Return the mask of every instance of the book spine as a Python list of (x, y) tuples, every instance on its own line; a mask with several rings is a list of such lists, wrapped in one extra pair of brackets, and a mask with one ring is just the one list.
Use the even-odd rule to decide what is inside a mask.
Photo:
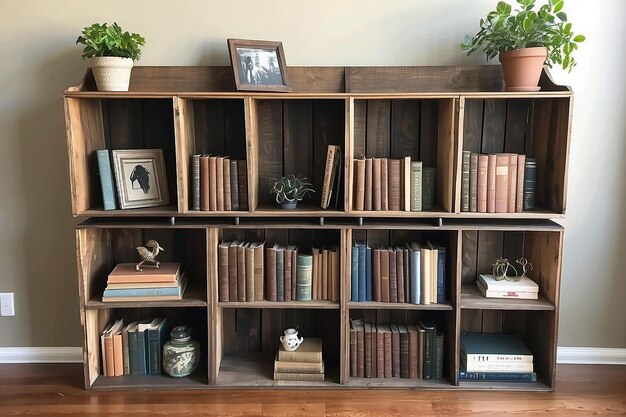
[(304, 366), (298, 364), (293, 362), (289, 363), (286, 365), (279, 361), (275, 361), (274, 372), (276, 373), (299, 374), (308, 374), (312, 375), (324, 373), (324, 368), (322, 363), (320, 363), (318, 368), (311, 368)]
[(238, 170), (237, 166), (239, 161), (234, 160), (230, 160), (230, 190), (232, 202), (232, 210), (239, 210), (240, 208), (239, 201)]
[(509, 167), (510, 163), (508, 154), (496, 154), (496, 188), (495, 195), (496, 213), (506, 213), (508, 210), (508, 198), (509, 194), (508, 187)]
[(365, 264), (366, 272), (366, 301), (373, 301), (372, 282), (372, 250), (370, 247), (366, 247), (366, 260)]
[(285, 288), (284, 286), (285, 282), (284, 271), (284, 263), (285, 253), (284, 249), (280, 248), (276, 252), (276, 287), (277, 301), (281, 302), (285, 300), (284, 295)]
[(536, 372), (470, 372), (463, 370), (459, 370), (459, 380), (482, 380), (486, 381), (515, 382), (536, 382), (537, 380)]
[(408, 370), (410, 379), (418, 379), (419, 374), (418, 371), (418, 334), (417, 330), (414, 325), (409, 325), (408, 348), (408, 354), (409, 366)]
[(328, 279), (328, 270), (329, 258), (327, 249), (322, 249), (322, 266), (320, 270), (322, 287), (321, 299), (325, 300), (329, 300)]
[(262, 244), (254, 247), (254, 301), (264, 301), (264, 276), (265, 278), (264, 269), (264, 247)]
[(372, 209), (379, 212), (382, 208), (382, 194), (381, 171), (381, 165), (382, 163), (380, 158), (373, 158), (372, 167), (372, 184), (373, 194), (372, 205)]
[(435, 203), (436, 174), (436, 168), (430, 167), (424, 167), (422, 170), (422, 210), (433, 210)]
[(228, 249), (229, 259), (228, 257), (229, 273), (229, 300), (234, 302), (238, 300), (238, 273), (237, 269), (238, 265), (237, 258), (237, 248), (234, 242)]
[(122, 334), (115, 334), (112, 336), (113, 342), (113, 346), (114, 368), (114, 372), (113, 376), (120, 376), (124, 375), (123, 349), (122, 338)]
[[(297, 248), (291, 253), (292, 258), (291, 259), (291, 300), (296, 300), (297, 284), (297, 253), (298, 255)], [(311, 274), (312, 276), (312, 272), (311, 270)]]
[(357, 329), (357, 376), (362, 378), (365, 377), (365, 356), (364, 333), (364, 329), (362, 326)]
[(477, 187), (477, 211), (483, 213), (487, 212), (488, 172), (488, 155), (478, 155)]
[(357, 377), (357, 333), (356, 329), (352, 328), (351, 327), (350, 331), (350, 377)]
[(393, 374), (392, 361), (392, 347), (391, 332), (388, 325), (385, 325), (385, 329), (383, 334), (384, 336), (384, 378), (391, 378)]
[(223, 183), (222, 188), (223, 186), (224, 200), (224, 211), (231, 211), (232, 209), (231, 187), (230, 170), (230, 159), (224, 157), (222, 166), (223, 176)]
[(401, 367), (401, 363), (400, 340), (400, 334), (398, 330), (397, 326), (392, 324), (391, 327), (391, 336), (392, 358), (392, 377), (400, 377)]
[(487, 183), (487, 213), (496, 213), (496, 154), (489, 154), (488, 157)]
[(240, 244), (242, 245), (237, 246), (237, 302), (246, 302), (246, 272), (245, 249), (245, 244)]
[(273, 302), (277, 301), (276, 286), (276, 252), (275, 248), (269, 248), (269, 246), (266, 250), (266, 292), (267, 300)]
[(524, 176), (526, 157), (525, 155), (518, 155), (517, 175), (516, 194), (515, 202), (516, 202), (515, 208), (515, 212), (521, 213), (523, 211), (524, 185), (525, 181)]
[(108, 149), (96, 151), (99, 174), (101, 187), (104, 210), (113, 210), (117, 209), (115, 194), (114, 184), (109, 153)]
[(145, 331), (148, 332), (148, 342), (149, 350), (148, 354), (149, 362), (149, 368), (147, 373), (151, 375), (161, 375), (161, 356), (161, 344), (159, 330), (157, 329), (150, 329)]
[(402, 193), (403, 201), (403, 211), (411, 211), (411, 157), (407, 156), (403, 158), (402, 167), (402, 175), (403, 189)]
[(248, 197), (248, 190), (247, 169), (246, 160), (239, 160), (237, 164), (238, 174), (239, 201), (239, 206), (241, 210), (249, 210)]
[(365, 161), (365, 168), (364, 203), (364, 210), (368, 211), (372, 211), (373, 189), (373, 159), (368, 157)]
[(224, 201), (224, 176), (223, 165), (224, 157), (217, 157), (216, 160), (216, 201), (217, 211), (224, 211), (224, 206), (225, 208)]
[(333, 295), (331, 300), (335, 302), (339, 302), (340, 285), (339, 284), (339, 252), (336, 250), (334, 250), (330, 253), (331, 257), (331, 267), (333, 286)]
[(442, 247), (438, 247), (437, 268), (437, 288), (436, 297), (437, 303), (441, 304), (445, 303), (446, 271), (446, 248)]
[(510, 154), (509, 157), (508, 185), (508, 189), (509, 193), (507, 202), (508, 208), (508, 212), (512, 213), (516, 212), (516, 206), (517, 184), (517, 173), (518, 155), (514, 154)]
[(331, 175), (330, 179), (329, 192), (327, 199), (327, 208), (330, 206), (332, 201), (334, 201), (334, 207), (337, 208), (338, 204), (339, 191), (341, 184), (340, 180), (342, 168), (341, 165), (342, 156), (341, 153), (341, 146), (333, 145), (334, 149), (334, 152)]
[(385, 378), (385, 350), (384, 331), (381, 325), (377, 325), (377, 331), (376, 335), (377, 339), (376, 353), (377, 369), (377, 375), (376, 373), (377, 378)]
[(147, 364), (148, 358), (146, 348), (145, 330), (143, 331), (137, 331), (137, 349), (138, 375), (147, 375)]
[(469, 212), (470, 202), (470, 169), (471, 151), (463, 151), (462, 158), (461, 185), (461, 211), (465, 212)]
[(327, 151), (327, 155), (326, 159), (324, 175), (322, 188), (321, 201), (320, 205), (322, 209), (328, 208), (330, 188), (331, 186), (331, 173), (333, 168), (334, 156), (335, 148), (331, 145), (329, 145)]
[(423, 165), (421, 161), (411, 162), (411, 196), (410, 194), (411, 202), (411, 211), (422, 211), (422, 167)]
[(133, 331), (128, 333), (129, 356), (130, 374), (133, 375), (139, 375), (139, 364), (138, 341), (138, 331)]
[(396, 267), (397, 289), (397, 302), (404, 303), (406, 299), (405, 296), (405, 287), (404, 282), (405, 284), (404, 273), (404, 251), (399, 247), (396, 251)]
[(381, 158), (381, 210), (385, 211), (389, 210), (389, 199), (388, 178), (388, 171), (389, 169), (388, 164), (389, 160), (386, 158)]
[(357, 246), (352, 246), (351, 259), (351, 301), (359, 301), (358, 293), (359, 295), (359, 268), (358, 253), (359, 251)]
[(443, 367), (444, 337), (442, 333), (438, 333), (436, 336), (435, 357), (435, 361), (434, 372), (433, 378), (438, 379), (442, 379), (443, 375)]
[(129, 375), (130, 373), (130, 353), (128, 331), (123, 331), (122, 336), (123, 361), (123, 369), (124, 367), (123, 374), (125, 375)]
[(466, 371), (471, 372), (533, 372), (533, 363), (523, 362), (476, 362), (466, 361), (462, 357), (462, 362), (465, 366)]
[(471, 153), (470, 158), (470, 164), (469, 187), (469, 212), (477, 212), (477, 203), (478, 199), (477, 195), (478, 177), (478, 154), (474, 153)]
[(398, 302), (397, 281), (396, 256), (395, 251), (389, 247), (388, 251), (389, 273), (389, 302), (396, 303)]
[(217, 211), (217, 156), (210, 156), (209, 159), (209, 211)]
[(520, 355), (498, 354), (464, 354), (467, 361), (472, 362), (520, 362), (533, 363), (533, 355)]
[(366, 246), (364, 243), (357, 245), (358, 251), (357, 257), (358, 267), (358, 301), (362, 302), (366, 302)]
[(435, 337), (435, 333), (434, 329), (430, 328), (426, 328), (424, 339), (424, 348), (423, 355), (424, 353), (423, 369), (423, 379), (433, 379), (434, 360), (435, 346), (436, 342)]
[(421, 249), (420, 254), (420, 275), (421, 283), (420, 281), (421, 304), (430, 304), (432, 300), (431, 299), (431, 269), (434, 267), (431, 263), (431, 255), (430, 250), (426, 249)]
[(388, 204), (389, 206), (389, 210), (395, 211), (399, 211), (401, 202), (400, 201), (401, 182), (400, 169), (400, 165), (401, 161), (398, 159), (389, 159), (388, 164), (388, 181), (389, 199)]
[(404, 266), (403, 264), (404, 274), (404, 281), (405, 295), (404, 302), (409, 303), (411, 302), (411, 295), (410, 272), (410, 252), (407, 248), (403, 248), (403, 258)]
[(364, 210), (365, 188), (365, 160), (361, 159), (355, 159), (354, 162), (355, 179), (354, 190), (354, 209), (358, 211)]
[(535, 159), (531, 158), (526, 158), (525, 164), (524, 179), (524, 187), (523, 210), (534, 210), (535, 208), (537, 175), (537, 164)]
[(296, 262), (296, 301), (307, 301), (311, 300), (312, 272), (312, 255), (297, 255)]
[(219, 296), (219, 300), (225, 302), (229, 301), (229, 275), (228, 252), (228, 247), (218, 246), (218, 276)]
[(283, 271), (284, 279), (284, 301), (291, 301), (291, 271), (292, 267), (291, 263), (292, 257), (291, 258), (292, 250), (285, 250), (284, 257), (284, 267)]
[(167, 287), (163, 288), (145, 288), (123, 289), (104, 289), (103, 297), (107, 298), (114, 297), (140, 297), (163, 296), (173, 296), (180, 295), (180, 287)]
[(254, 301), (254, 295), (255, 288), (254, 277), (255, 273), (254, 264), (254, 249), (248, 246), (245, 249), (245, 270), (246, 292), (246, 301), (250, 302)]
[(411, 301), (412, 304), (421, 304), (421, 261), (420, 256), (421, 254), (419, 250), (410, 250), (410, 279)]
[(381, 249), (373, 249), (373, 278), (372, 282), (373, 300), (378, 302), (382, 301), (381, 278)]
[[(312, 248), (313, 267), (312, 272), (312, 299), (317, 300), (321, 299), (320, 294), (321, 294), (320, 287), (319, 274), (321, 266), (320, 267), (320, 263), (319, 248)], [(351, 279), (351, 287), (353, 285)]]
[(373, 377), (372, 370), (372, 327), (370, 323), (366, 323), (364, 329), (364, 369), (365, 367), (364, 373), (366, 378), (370, 378)]
[(381, 249), (380, 256), (380, 267), (381, 273), (380, 277), (381, 293), (381, 302), (390, 302), (389, 267), (389, 252), (385, 249)]
[(409, 355), (409, 339), (410, 335), (406, 330), (400, 333), (400, 377), (406, 379), (410, 377), (409, 364), (410, 360)]

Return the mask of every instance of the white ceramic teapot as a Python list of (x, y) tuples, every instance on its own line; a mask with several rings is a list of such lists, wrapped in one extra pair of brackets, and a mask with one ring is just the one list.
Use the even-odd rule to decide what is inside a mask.
[(284, 336), (280, 336), (280, 340), (283, 346), (286, 351), (295, 351), (300, 345), (304, 341), (303, 337), (298, 338), (298, 330), (291, 328), (284, 330)]

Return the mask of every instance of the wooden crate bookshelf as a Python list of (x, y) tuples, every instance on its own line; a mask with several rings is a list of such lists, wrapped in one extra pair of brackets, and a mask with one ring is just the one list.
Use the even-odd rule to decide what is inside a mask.
[[(383, 388), (554, 390), (563, 238), (563, 228), (549, 220), (565, 216), (572, 91), (553, 83), (546, 71), (541, 78), (542, 91), (534, 93), (504, 93), (499, 66), (453, 67), (289, 67), (293, 93), (235, 92), (231, 67), (134, 67), (129, 92), (97, 92), (89, 70), (81, 84), (64, 92), (73, 215), (84, 220), (76, 229), (80, 308), (84, 339), (85, 388), (99, 389), (221, 388), (230, 387)], [(313, 300), (309, 302), (219, 301), (217, 244), (233, 239), (297, 245), (301, 254), (321, 245), (336, 246), (339, 252), (339, 301)], [(351, 301), (351, 248), (353, 240), (388, 246), (429, 240), (446, 246), (446, 303), (429, 305)], [(112, 318), (131, 319), (159, 316), (194, 327), (194, 337), (202, 346), (202, 367), (190, 377), (181, 379), (146, 376), (105, 377), (101, 376), (100, 333)], [(437, 380), (350, 378), (349, 328), (351, 317), (382, 323), (416, 323), (422, 318), (432, 318), (445, 331), (444, 378)], [(519, 152), (538, 160), (537, 210), (518, 213), (470, 213), (461, 211), (461, 152)], [(353, 163), (360, 156), (396, 158), (407, 156), (437, 168), (435, 209), (422, 212), (353, 210)], [(136, 149), (163, 148), (171, 200), (167, 207), (104, 211), (95, 156), (96, 149)], [(181, 262), (190, 275), (190, 286), (181, 301), (102, 303), (107, 276), (117, 263), (137, 261), (135, 248), (152, 238), (166, 248), (159, 260)], [(537, 383), (459, 382), (461, 331), (517, 333), (535, 356)], [(246, 161), (249, 209), (236, 211), (192, 211), (191, 160), (193, 154), (223, 155)], [(298, 326), (303, 337), (323, 337), (327, 373), (325, 382), (275, 382), (271, 373), (279, 337), (286, 326)], [(492, 263), (501, 255), (513, 260), (525, 255), (535, 266), (530, 275), (540, 286), (540, 300), (484, 299), (473, 284), (479, 273), (490, 272)], [(295, 210), (281, 210), (268, 193), (269, 180), (293, 172), (308, 176), (317, 192)], [(342, 146), (342, 178), (338, 206), (323, 210), (319, 206), (326, 153), (329, 144)]]

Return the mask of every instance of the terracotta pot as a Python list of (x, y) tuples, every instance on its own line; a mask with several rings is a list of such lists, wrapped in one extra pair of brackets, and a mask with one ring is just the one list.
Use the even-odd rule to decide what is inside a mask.
[(99, 91), (128, 91), (131, 71), (133, 66), (133, 61), (131, 58), (111, 57), (94, 57), (89, 59), (89, 65), (92, 70), (96, 83), (97, 87)]
[(498, 56), (502, 66), (504, 79), (506, 87), (505, 91), (536, 91), (540, 90), (538, 84), (542, 69), (547, 57), (547, 48), (543, 47), (533, 47), (501, 52)]

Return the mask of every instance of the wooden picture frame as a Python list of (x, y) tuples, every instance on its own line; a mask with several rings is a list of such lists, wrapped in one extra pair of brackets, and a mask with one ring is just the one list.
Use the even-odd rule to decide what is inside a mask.
[(228, 44), (231, 62), (234, 74), (236, 89), (242, 91), (292, 92), (289, 86), (284, 50), (281, 42), (269, 41), (234, 39), (228, 39)]
[(139, 149), (137, 150), (113, 150), (112, 155), (119, 201), (121, 209), (161, 206), (170, 204), (163, 149)]

